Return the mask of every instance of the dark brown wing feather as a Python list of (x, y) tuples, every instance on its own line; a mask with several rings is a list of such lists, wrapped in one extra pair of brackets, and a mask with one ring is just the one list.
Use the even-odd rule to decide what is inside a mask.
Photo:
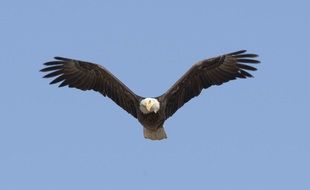
[(255, 64), (261, 62), (253, 58), (259, 57), (255, 54), (247, 54), (245, 50), (241, 50), (236, 52), (201, 61), (194, 65), (163, 95), (157, 98), (161, 100), (165, 106), (166, 119), (171, 116), (181, 107), (187, 102), (194, 97), (199, 95), (203, 89), (205, 89), (213, 85), (220, 85), (231, 80), (238, 78), (254, 77), (246, 71), (255, 71), (256, 68), (246, 64)]
[(61, 82), (59, 87), (67, 86), (72, 87), (83, 90), (93, 90), (101, 93), (102, 95), (107, 96), (113, 100), (117, 104), (125, 110), (132, 115), (137, 118), (136, 107), (138, 105), (138, 101), (140, 97), (134, 93), (125, 85), (105, 68), (99, 65), (87, 62), (80, 61), (66, 58), (59, 57), (55, 57), (56, 61), (53, 61), (45, 63), (46, 67), (41, 70), (43, 72), (47, 72), (49, 73), (43, 77), (45, 78), (56, 77), (50, 84)]

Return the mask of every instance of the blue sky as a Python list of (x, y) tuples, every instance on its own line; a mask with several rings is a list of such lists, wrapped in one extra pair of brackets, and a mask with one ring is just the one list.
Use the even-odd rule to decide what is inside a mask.
[[(25, 1), (8, 0), (1, 3), (0, 12), (1, 33), (0, 38), (1, 89), (0, 124), (0, 189), (6, 190), (77, 189), (211, 189), (215, 190), (310, 189), (310, 140), (309, 103), (310, 91), (309, 82), (310, 4), (306, 1), (201, 1), (166, 1), (162, 0), (152, 1), (133, 0), (129, 1), (68, 1), (38, 1), (33, 0)], [(51, 60), (55, 55), (90, 61), (104, 65), (136, 93), (145, 96), (157, 96), (164, 92), (193, 64), (198, 60), (242, 49), (259, 54), (262, 62), (259, 66), (254, 79), (240, 80), (206, 90), (198, 97), (189, 102), (165, 123), (168, 139), (160, 142), (145, 140), (142, 134), (142, 128), (136, 120), (108, 99), (99, 94), (47, 85), (50, 81), (42, 78), (42, 63)]]

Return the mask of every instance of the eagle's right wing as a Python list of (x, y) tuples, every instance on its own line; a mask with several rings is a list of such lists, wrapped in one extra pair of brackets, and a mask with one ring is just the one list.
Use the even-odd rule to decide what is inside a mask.
[(41, 70), (43, 72), (50, 72), (43, 78), (58, 77), (49, 84), (52, 84), (62, 82), (59, 87), (67, 86), (76, 88), (84, 91), (87, 90), (93, 90), (101, 93), (102, 95), (107, 96), (113, 100), (117, 104), (137, 119), (136, 107), (138, 103), (140, 97), (134, 93), (124, 84), (105, 68), (99, 65), (92, 63), (59, 57), (55, 57), (56, 61), (53, 61), (45, 63), (46, 67)]

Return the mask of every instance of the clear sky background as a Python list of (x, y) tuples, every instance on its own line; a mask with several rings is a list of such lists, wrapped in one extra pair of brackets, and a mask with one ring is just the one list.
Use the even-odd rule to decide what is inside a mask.
[[(166, 189), (259, 190), (289, 189), (310, 190), (310, 101), (309, 70), (310, 36), (310, 1), (279, 1), (259, 0), (209, 1), (199, 0), (183, 1), (173, 0), (89, 1), (57, 0), (47, 1), (31, 0), (27, 1), (3, 0), (0, 7), (0, 59), (1, 69), (0, 82), (1, 86), (0, 113), (0, 190), (10, 190), (127, 189), (147, 189), (151, 190)], [(42, 79), (43, 74), (39, 72), (43, 63), (52, 60), (54, 56), (61, 56), (94, 62), (105, 66), (135, 92), (143, 96), (156, 96), (163, 93), (185, 72), (197, 61), (241, 49), (259, 54), (261, 62), (253, 79), (232, 81), (219, 87), (210, 88), (184, 106), (165, 123), (168, 139), (157, 142), (144, 139), (141, 126), (136, 120), (107, 98), (95, 93), (47, 85), (51, 80)]]

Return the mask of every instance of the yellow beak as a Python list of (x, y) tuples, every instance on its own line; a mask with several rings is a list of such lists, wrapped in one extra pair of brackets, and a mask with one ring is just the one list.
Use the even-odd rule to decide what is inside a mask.
[(154, 103), (153, 101), (148, 101), (146, 104), (146, 109), (150, 112), (152, 107)]

